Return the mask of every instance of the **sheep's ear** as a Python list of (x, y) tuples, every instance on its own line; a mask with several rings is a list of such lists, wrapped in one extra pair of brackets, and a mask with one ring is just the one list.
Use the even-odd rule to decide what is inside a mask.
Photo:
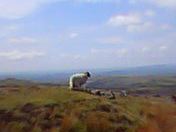
[(89, 77), (91, 77), (91, 74), (89, 72)]
[(91, 77), (91, 75), (88, 71), (87, 73), (87, 76), (90, 77)]

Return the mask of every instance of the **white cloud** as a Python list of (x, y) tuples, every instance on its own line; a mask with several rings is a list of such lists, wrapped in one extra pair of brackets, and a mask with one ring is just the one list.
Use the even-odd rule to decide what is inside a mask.
[(132, 4), (136, 4), (137, 0), (129, 0), (129, 3)]
[(175, 10), (176, 4), (176, 0), (129, 0), (129, 3), (134, 4), (143, 2), (142, 3), (146, 2), (144, 3), (149, 3), (155, 5), (159, 7), (174, 8)]
[[(155, 56), (162, 54), (163, 54), (163, 51), (165, 51), (169, 48), (168, 47), (167, 45), (163, 45), (159, 44), (160, 45), (147, 46), (143, 46), (145, 47), (140, 48), (141, 52), (147, 54), (148, 55), (152, 55), (151, 54)], [(149, 53), (150, 51), (150, 54)]]
[(117, 50), (116, 55), (120, 56), (118, 57), (123, 57), (127, 55), (128, 54), (128, 50), (124, 48)]
[(0, 16), (1, 18), (16, 19), (23, 17), (25, 17), (25, 16), (30, 14), (37, 9), (43, 4), (50, 2), (58, 1), (62, 1), (60, 0), (0, 0)]
[(108, 20), (108, 24), (114, 26), (126, 26), (133, 25), (137, 25), (141, 23), (141, 19), (139, 15), (135, 14), (127, 14), (125, 15), (119, 15), (113, 16)]
[(151, 49), (148, 47), (144, 47), (140, 50), (145, 53), (146, 52), (150, 51)]
[(142, 14), (132, 13), (134, 14), (121, 15), (117, 15), (112, 17), (108, 20), (108, 24), (115, 27), (121, 27), (126, 28), (127, 31), (132, 32), (142, 32), (148, 30), (152, 29), (150, 28), (153, 27), (154, 24), (153, 23), (146, 20), (145, 21)]
[(93, 48), (89, 51), (93, 54), (102, 53), (106, 53), (108, 51), (103, 49), (97, 49)]
[(86, 3), (118, 3), (122, 0), (72, 0), (72, 1)]
[(72, 60), (78, 60), (83, 58), (84, 57), (78, 54), (73, 54), (63, 53), (59, 55), (61, 56), (60, 57), (65, 59)]
[[(0, 0), (0, 18), (16, 19), (24, 17), (30, 14), (39, 8), (43, 5), (47, 3), (58, 2), (71, 2), (88, 3), (118, 3), (122, 1), (120, 0)], [(146, 2), (151, 3), (158, 6), (163, 7), (170, 7), (175, 8), (176, 6), (176, 0), (128, 0), (131, 2), (129, 3)]]
[(113, 55), (115, 57), (123, 57), (127, 55), (128, 53), (128, 49), (124, 48), (118, 49), (99, 49), (93, 48), (93, 50), (92, 48), (90, 52), (92, 52), (90, 53), (98, 56), (112, 56)]
[(146, 10), (145, 13), (146, 16), (151, 17), (155, 16), (157, 14), (152, 10)]
[(4, 18), (13, 19), (19, 18), (31, 13), (34, 10), (38, 7), (38, 1), (32, 0), (32, 1), (16, 0), (0, 0), (0, 17)]
[(132, 32), (142, 32), (147, 31), (152, 29), (154, 28), (150, 28), (154, 26), (155, 25), (151, 22), (146, 22), (136, 25), (130, 25), (127, 27), (127, 31)]
[(78, 36), (79, 38), (79, 33), (75, 32), (66, 31), (66, 32), (59, 33), (58, 38), (59, 42), (62, 43), (71, 41), (76, 40), (77, 40)]
[(77, 37), (78, 37), (79, 34), (77, 33), (72, 33), (68, 36), (72, 39), (73, 39)]
[(19, 27), (16, 25), (0, 25), (0, 37), (5, 37), (7, 35), (12, 34), (17, 31), (18, 31)]
[(97, 42), (104, 44), (117, 44), (122, 43), (122, 39), (118, 37), (113, 37), (115, 36), (111, 37), (106, 37), (97, 39)]
[(164, 51), (168, 49), (168, 47), (163, 45), (159, 47), (160, 52), (161, 51)]
[(35, 43), (38, 41), (36, 39), (28, 37), (18, 37), (20, 38), (16, 37), (12, 37), (13, 38), (9, 38), (7, 41), (10, 43), (15, 44), (28, 44)]
[(164, 7), (176, 7), (176, 0), (150, 0), (148, 1), (159, 6)]
[(30, 14), (43, 5), (48, 3), (59, 2), (71, 2), (88, 3), (119, 3), (120, 0), (0, 0), (0, 18), (14, 19), (18, 19), (26, 16)]
[(162, 24), (161, 27), (161, 29), (165, 30), (169, 30), (172, 29), (172, 25), (168, 24)]
[(8, 25), (10, 26), (6, 26), (6, 30), (12, 31), (16, 31), (20, 28), (16, 25)]
[(27, 59), (33, 59), (37, 57), (41, 57), (45, 55), (45, 53), (44, 52), (36, 51), (32, 51), (24, 52), (16, 50), (13, 51), (1, 52), (0, 53), (0, 58), (4, 58), (12, 60), (16, 60)]

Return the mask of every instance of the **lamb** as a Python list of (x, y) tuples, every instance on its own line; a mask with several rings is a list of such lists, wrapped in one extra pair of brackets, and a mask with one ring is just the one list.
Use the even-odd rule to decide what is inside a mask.
[(68, 87), (72, 90), (85, 90), (81, 88), (83, 87), (81, 86), (85, 85), (89, 77), (90, 79), (91, 75), (89, 72), (84, 72), (86, 73), (81, 73), (75, 74), (70, 77), (70, 82), (69, 83), (70, 87)]

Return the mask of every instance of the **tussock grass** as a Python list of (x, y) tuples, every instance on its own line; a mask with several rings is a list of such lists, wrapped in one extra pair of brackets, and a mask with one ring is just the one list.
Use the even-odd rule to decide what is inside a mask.
[(28, 131), (39, 132), (47, 131), (58, 132), (58, 131), (63, 132), (137, 132), (174, 132), (175, 128), (176, 118), (176, 106), (161, 99), (152, 98), (136, 97), (118, 97), (114, 100), (109, 100), (103, 97), (94, 96), (86, 93), (81, 92), (71, 91), (66, 87), (54, 87), (49, 87), (41, 88), (37, 87), (29, 88), (20, 87), (18, 91), (13, 91), (5, 92), (0, 91), (0, 132), (2, 128), (8, 132), (24, 132)]
[(20, 88), (20, 91), (18, 92), (11, 92), (1, 95), (0, 96), (0, 105), (1, 109), (5, 108), (6, 109), (11, 109), (17, 106), (21, 105), (21, 106), (27, 103), (32, 103), (37, 105), (54, 104), (73, 102), (77, 100), (93, 99), (94, 97), (90, 95), (79, 92), (70, 91), (64, 87), (60, 87), (62, 88), (50, 88), (36, 89), (32, 89)]

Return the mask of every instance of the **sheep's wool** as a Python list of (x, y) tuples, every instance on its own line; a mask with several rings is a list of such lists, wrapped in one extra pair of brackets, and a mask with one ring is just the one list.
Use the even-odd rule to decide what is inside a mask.
[(75, 88), (73, 87), (79, 88), (84, 84), (85, 84), (88, 78), (86, 74), (84, 73), (78, 73), (80, 74), (75, 74), (70, 77), (70, 83), (69, 81), (70, 85), (70, 89)]

